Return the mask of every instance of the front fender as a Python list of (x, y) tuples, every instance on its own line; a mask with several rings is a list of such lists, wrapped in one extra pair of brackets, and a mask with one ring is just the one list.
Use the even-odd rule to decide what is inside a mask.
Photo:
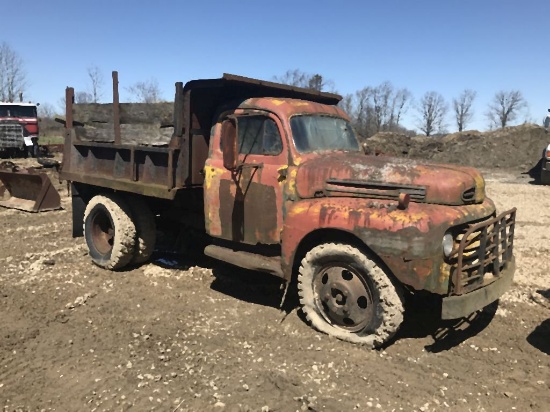
[[(489, 216), (495, 212), (494, 203), (488, 198), (482, 204), (463, 206), (448, 206), (420, 203), (410, 203), (406, 210), (398, 210), (396, 201), (386, 200), (372, 200), (361, 198), (340, 198), (320, 198), (303, 200), (289, 204), (286, 208), (286, 215), (281, 238), (282, 244), (282, 266), (284, 273), (290, 275), (296, 257), (296, 252), (307, 235), (315, 231), (326, 229), (337, 230), (352, 234), (361, 241), (386, 264), (396, 278), (416, 289), (423, 289), (438, 293), (446, 293), (448, 286), (448, 273), (439, 273), (443, 258), (441, 248), (441, 242), (444, 234), (450, 227)], [(322, 240), (330, 243), (330, 237)]]

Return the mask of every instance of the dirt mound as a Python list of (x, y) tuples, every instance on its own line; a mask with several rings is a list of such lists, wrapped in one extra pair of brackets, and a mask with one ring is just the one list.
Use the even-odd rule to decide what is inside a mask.
[(386, 132), (377, 134), (368, 139), (365, 144), (367, 151), (376, 154), (383, 154), (410, 158), (431, 160), (442, 163), (452, 163), (483, 168), (501, 168), (528, 171), (536, 165), (540, 159), (542, 151), (550, 141), (550, 136), (546, 134), (542, 127), (531, 124), (520, 125), (483, 133), (475, 130), (451, 134), (439, 137), (432, 137), (418, 136), (410, 137), (404, 134)]

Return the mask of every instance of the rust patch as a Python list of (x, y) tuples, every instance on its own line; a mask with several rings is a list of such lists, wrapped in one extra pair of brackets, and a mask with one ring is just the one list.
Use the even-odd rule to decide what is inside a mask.
[(458, 166), (421, 164), (408, 160), (388, 158), (374, 158), (352, 153), (334, 153), (329, 155), (312, 158), (302, 163), (299, 167), (296, 179), (297, 192), (301, 198), (318, 197), (321, 193), (325, 196), (353, 196), (374, 199), (398, 199), (401, 193), (409, 194), (412, 201), (438, 204), (457, 205), (483, 202), (485, 196), (483, 179), (476, 169)]
[(378, 256), (384, 261), (400, 281), (417, 289), (424, 289), (443, 294), (448, 291), (449, 272), (440, 273), (443, 257), (441, 246), (443, 235), (451, 227), (490, 216), (495, 210), (494, 204), (487, 198), (482, 205), (454, 206), (412, 203), (406, 210), (397, 209), (397, 201), (381, 200), (366, 203), (364, 199), (356, 198), (324, 198), (304, 200), (287, 205), (287, 213), (282, 235), (282, 254), (285, 273), (289, 273), (295, 253), (305, 236), (318, 230), (333, 229), (352, 234), (362, 241)]
[(267, 244), (272, 244), (277, 236), (277, 214), (275, 194), (274, 188), (246, 180), (237, 186), (235, 197), (231, 193), (231, 182), (223, 179), (220, 183), (219, 197), (220, 201), (220, 218), (223, 223), (221, 237), (230, 240), (252, 244), (260, 243)]

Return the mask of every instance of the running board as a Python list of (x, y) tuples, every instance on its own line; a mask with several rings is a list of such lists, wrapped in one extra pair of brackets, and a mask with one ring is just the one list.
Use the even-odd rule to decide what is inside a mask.
[(232, 249), (215, 245), (207, 245), (204, 251), (205, 255), (231, 264), (240, 267), (256, 271), (265, 272), (281, 278), (285, 278), (281, 267), (281, 259), (279, 256), (271, 257), (243, 251), (236, 251)]

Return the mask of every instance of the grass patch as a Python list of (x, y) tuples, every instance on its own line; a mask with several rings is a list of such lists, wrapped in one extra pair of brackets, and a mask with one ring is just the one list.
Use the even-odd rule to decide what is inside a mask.
[(43, 136), (45, 137), (40, 136), (38, 141), (40, 146), (41, 145), (58, 144), (63, 144), (64, 142), (64, 137), (62, 136)]

